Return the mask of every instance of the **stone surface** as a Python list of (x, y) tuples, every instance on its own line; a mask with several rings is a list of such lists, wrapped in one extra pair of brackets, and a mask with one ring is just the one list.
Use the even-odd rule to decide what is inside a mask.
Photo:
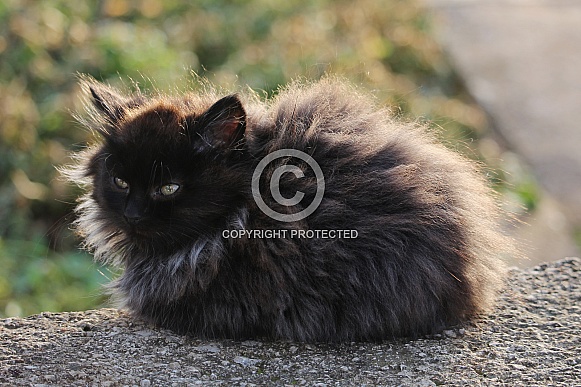
[(574, 0), (424, 0), (435, 16), (440, 40), (471, 93), (490, 116), (494, 126), (506, 141), (531, 167), (541, 185), (555, 200), (541, 201), (538, 212), (524, 220), (532, 226), (523, 228), (520, 237), (528, 239), (532, 246), (529, 252), (532, 263), (551, 254), (558, 256), (580, 253), (572, 237), (575, 228), (581, 227), (581, 70), (581, 2)]
[(130, 318), (126, 313), (111, 309), (57, 314), (46, 313), (26, 318), (12, 318), (0, 320), (0, 384), (8, 386), (77, 385), (117, 386), (122, 385), (146, 386), (167, 385), (299, 385), (319, 386), (340, 385), (402, 385), (425, 386), (448, 385), (487, 385), (568, 386), (581, 385), (581, 259), (572, 258), (523, 270), (514, 268), (495, 310), (491, 313), (463, 326), (452, 327), (438, 335), (413, 341), (399, 340), (376, 343), (311, 344), (262, 340), (233, 341), (227, 340), (203, 341), (195, 338), (176, 335), (168, 331), (152, 328)]

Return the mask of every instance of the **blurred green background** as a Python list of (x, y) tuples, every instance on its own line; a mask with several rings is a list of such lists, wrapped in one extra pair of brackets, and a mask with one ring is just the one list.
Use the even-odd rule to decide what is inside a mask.
[(538, 194), (534, 181), (504, 154), (500, 165), (502, 147), (488, 134), (486, 116), (471, 100), (432, 35), (430, 21), (415, 1), (383, 0), (338, 1), (324, 0), (230, 0), (166, 1), (144, 0), (111, 0), (78, 2), (54, 0), (38, 1), (2, 0), (0, 8), (0, 317), (31, 314), (43, 311), (80, 310), (102, 306), (106, 301), (99, 287), (110, 280), (111, 271), (92, 262), (90, 256), (78, 249), (78, 242), (69, 229), (75, 199), (80, 193), (61, 179), (55, 167), (69, 163), (69, 152), (80, 149), (90, 138), (71, 115), (83, 109), (76, 73), (86, 73), (114, 85), (138, 84), (145, 89), (154, 87), (167, 91), (191, 87), (193, 71), (221, 85), (246, 85), (269, 94), (279, 86), (298, 76), (315, 79), (327, 72), (339, 74), (370, 90), (397, 114), (412, 120), (428, 121), (440, 128), (446, 143), (470, 156), (487, 162), (491, 183), (521, 209), (534, 209)]

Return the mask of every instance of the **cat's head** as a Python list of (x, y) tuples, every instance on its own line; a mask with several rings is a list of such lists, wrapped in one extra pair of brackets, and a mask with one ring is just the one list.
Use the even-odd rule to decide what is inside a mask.
[(198, 100), (159, 98), (147, 98), (141, 95), (126, 97), (114, 89), (90, 80), (85, 86), (97, 117), (95, 128), (104, 140), (84, 163), (85, 175), (93, 181), (91, 197), (99, 214), (91, 218), (101, 223), (99, 227), (117, 238), (124, 247), (171, 252), (189, 245), (199, 238), (223, 228), (227, 220), (244, 198), (243, 191), (249, 187), (244, 170), (244, 139), (246, 115), (239, 98), (234, 95), (227, 96), (212, 104)]

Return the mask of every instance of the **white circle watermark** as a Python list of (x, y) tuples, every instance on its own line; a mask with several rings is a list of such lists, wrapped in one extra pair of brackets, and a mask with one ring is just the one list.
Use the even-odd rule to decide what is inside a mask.
[[(294, 149), (282, 149), (273, 152), (264, 157), (258, 164), (254, 171), (252, 178), (252, 193), (255, 201), (258, 206), (265, 214), (273, 219), (284, 222), (292, 222), (301, 220), (312, 214), (319, 206), (323, 198), (325, 187), (325, 183), (323, 173), (318, 163), (309, 155), (301, 151)], [(260, 193), (260, 179), (263, 172), (267, 165), (273, 161), (283, 157), (292, 157), (300, 159), (307, 163), (314, 172), (316, 178), (317, 190), (313, 201), (304, 209), (294, 214), (285, 214), (275, 211), (266, 204)], [(304, 198), (305, 194), (298, 190), (292, 198), (286, 198), (281, 195), (279, 183), (281, 178), (284, 173), (292, 173), (298, 178), (304, 177), (304, 173), (299, 167), (292, 165), (282, 165), (275, 169), (270, 180), (270, 192), (275, 201), (281, 205), (289, 207), (297, 205)]]

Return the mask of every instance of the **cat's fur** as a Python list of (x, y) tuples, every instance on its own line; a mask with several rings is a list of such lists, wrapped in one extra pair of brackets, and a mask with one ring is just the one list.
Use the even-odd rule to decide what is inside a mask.
[[(338, 80), (326, 79), (310, 84), (293, 83), (268, 103), (249, 95), (230, 96), (217, 103), (218, 95), (212, 90), (180, 97), (133, 95), (128, 97), (87, 77), (82, 82), (92, 103), (92, 116), (84, 122), (105, 140), (79, 154), (79, 163), (69, 171), (69, 177), (88, 191), (78, 202), (76, 228), (97, 260), (123, 267), (123, 272), (110, 287), (133, 315), (174, 331), (208, 337), (244, 338), (262, 336), (303, 341), (338, 341), (371, 340), (428, 334), (464, 320), (488, 308), (503, 279), (502, 254), (511, 250), (511, 241), (499, 231), (499, 211), (477, 165), (441, 145), (422, 128), (396, 120), (367, 97)], [(278, 149), (297, 149), (311, 155), (323, 170), (326, 186), (322, 203), (314, 213), (301, 221), (286, 223), (271, 219), (258, 208), (251, 194), (251, 179), (255, 166), (264, 156)], [(268, 205), (280, 212), (295, 213), (309, 204), (316, 194), (316, 178), (304, 162), (282, 157), (268, 165), (262, 176), (261, 187), (268, 187), (268, 178), (276, 168), (287, 163), (301, 165), (306, 177), (300, 178), (286, 172), (280, 179), (280, 192), (288, 199), (299, 190), (306, 195), (299, 205), (288, 208), (276, 203), (264, 188), (263, 197)], [(243, 229), (357, 230), (357, 239), (260, 238), (224, 238), (223, 231)], [(171, 183), (180, 184), (179, 192), (169, 198), (160, 196), (158, 187)], [(131, 187), (124, 191), (111, 180), (118, 176)], [(128, 219), (137, 216), (138, 224)]]

